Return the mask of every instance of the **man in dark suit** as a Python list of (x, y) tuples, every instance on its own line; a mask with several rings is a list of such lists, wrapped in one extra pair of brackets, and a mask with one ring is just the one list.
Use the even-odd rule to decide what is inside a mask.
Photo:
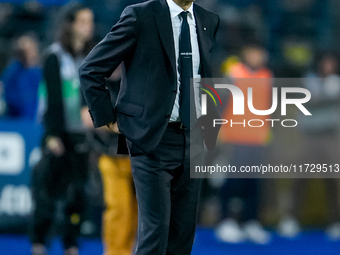
[[(218, 128), (213, 128), (211, 118), (219, 118), (215, 108), (208, 103), (208, 115), (201, 116), (199, 93), (199, 87), (193, 85), (190, 78), (211, 77), (212, 48), (219, 23), (219, 16), (193, 3), (195, 0), (153, 0), (127, 7), (123, 12), (120, 20), (86, 58), (79, 70), (81, 83), (95, 128), (107, 125), (113, 131), (120, 131), (126, 138), (130, 156), (138, 204), (138, 233), (136, 255), (171, 255), (190, 254), (195, 234), (196, 211), (200, 184), (200, 179), (190, 179), (190, 161), (202, 165), (203, 140), (209, 132), (209, 139), (204, 140), (208, 149), (214, 149)], [(121, 62), (123, 62), (123, 76), (117, 103), (112, 107), (109, 92), (105, 85), (105, 77), (109, 77)]]

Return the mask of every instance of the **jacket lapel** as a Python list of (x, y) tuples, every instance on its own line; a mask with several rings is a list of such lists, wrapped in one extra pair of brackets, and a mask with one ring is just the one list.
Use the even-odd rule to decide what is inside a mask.
[(209, 34), (207, 30), (206, 29), (208, 28), (205, 19), (204, 13), (202, 13), (201, 8), (195, 4), (194, 5), (194, 12), (196, 23), (196, 28), (198, 39), (199, 48), (200, 56), (200, 60), (202, 77), (210, 77), (211, 75), (211, 71), (209, 67), (208, 58), (209, 53), (213, 46), (213, 45), (210, 38), (209, 39)]
[(159, 4), (155, 7), (154, 17), (158, 32), (160, 39), (168, 58), (170, 63), (171, 69), (169, 73), (169, 77), (170, 77), (176, 81), (177, 72), (176, 71), (176, 59), (174, 41), (173, 37), (173, 33), (171, 19), (169, 8), (165, 0), (161, 0), (156, 2)]
[[(161, 42), (166, 53), (170, 64), (170, 70), (168, 70), (169, 77), (176, 83), (177, 72), (176, 71), (176, 59), (174, 43), (172, 26), (169, 8), (165, 0), (156, 1), (154, 16), (155, 21), (157, 29)], [(213, 45), (212, 44), (208, 31), (204, 30), (204, 28), (208, 29), (207, 28), (204, 14), (201, 8), (194, 3), (194, 13), (196, 21), (196, 27), (198, 38), (202, 76), (203, 77), (207, 77), (211, 76), (211, 71), (209, 67), (208, 58), (211, 49)]]

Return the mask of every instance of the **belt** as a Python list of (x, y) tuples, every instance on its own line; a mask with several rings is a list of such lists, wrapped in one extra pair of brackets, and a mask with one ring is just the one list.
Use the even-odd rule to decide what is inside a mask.
[(169, 122), (168, 125), (169, 128), (182, 130), (186, 130), (187, 128), (180, 122)]

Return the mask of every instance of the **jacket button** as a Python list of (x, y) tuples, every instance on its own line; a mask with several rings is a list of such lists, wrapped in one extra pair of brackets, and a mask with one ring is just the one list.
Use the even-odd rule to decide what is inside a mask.
[(177, 94), (177, 90), (174, 89), (173, 92), (175, 94)]
[(166, 114), (165, 117), (166, 118), (170, 118), (171, 115), (170, 114)]

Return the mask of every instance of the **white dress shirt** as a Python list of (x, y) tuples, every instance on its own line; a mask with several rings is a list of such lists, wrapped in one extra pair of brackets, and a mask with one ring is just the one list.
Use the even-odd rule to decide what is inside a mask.
[[(182, 19), (180, 13), (184, 11), (181, 7), (176, 4), (173, 0), (167, 0), (168, 6), (169, 6), (171, 19), (174, 38), (174, 42), (176, 58), (177, 82), (177, 89), (178, 93), (177, 93), (174, 105), (170, 119), (170, 122), (180, 121), (179, 114), (179, 105), (180, 83), (180, 76), (178, 68), (179, 48), (179, 39), (181, 31)], [(193, 3), (188, 10), (188, 22), (190, 30), (190, 35), (192, 52), (193, 70), (193, 78), (199, 78), (202, 76), (199, 74), (200, 62), (200, 58), (198, 40), (196, 29), (196, 23), (193, 10)], [(199, 92), (200, 85), (197, 81), (194, 85), (196, 113), (198, 119), (201, 115), (200, 100), (200, 90)]]

